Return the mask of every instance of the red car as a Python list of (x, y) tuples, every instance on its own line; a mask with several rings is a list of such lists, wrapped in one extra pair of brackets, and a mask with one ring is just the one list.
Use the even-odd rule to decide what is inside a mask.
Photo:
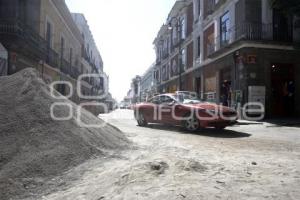
[(146, 102), (138, 104), (134, 107), (134, 114), (139, 126), (147, 126), (148, 123), (154, 123), (169, 124), (177, 126), (183, 126), (186, 130), (191, 131), (195, 131), (199, 129), (199, 128), (212, 127), (219, 129), (223, 129), (229, 126), (234, 125), (237, 121), (237, 112), (227, 107), (211, 103), (201, 101), (196, 97), (191, 95), (185, 94), (180, 94), (164, 94), (156, 96)]

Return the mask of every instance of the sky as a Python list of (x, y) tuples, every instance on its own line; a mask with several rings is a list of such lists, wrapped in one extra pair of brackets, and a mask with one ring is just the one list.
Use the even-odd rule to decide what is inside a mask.
[(124, 98), (130, 88), (131, 80), (137, 75), (141, 75), (155, 62), (155, 54), (153, 42), (161, 26), (165, 21), (169, 12), (176, 0), (65, 0), (71, 12), (83, 13), (87, 20), (104, 63), (104, 70), (109, 76), (109, 89), (113, 97), (120, 101)]

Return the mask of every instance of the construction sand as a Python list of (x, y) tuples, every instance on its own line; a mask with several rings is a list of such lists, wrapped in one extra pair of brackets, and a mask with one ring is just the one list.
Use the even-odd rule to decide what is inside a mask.
[[(130, 144), (126, 137), (116, 128), (108, 124), (101, 128), (82, 128), (76, 122), (75, 117), (67, 121), (56, 121), (51, 118), (50, 111), (51, 105), (56, 102), (66, 102), (71, 104), (74, 111), (76, 111), (77, 106), (66, 99), (58, 100), (51, 96), (49, 87), (38, 77), (37, 72), (33, 69), (28, 68), (11, 76), (0, 77), (0, 199), (14, 199), (34, 190), (45, 183), (48, 178), (52, 178), (63, 173), (67, 170), (82, 163), (87, 160), (96, 156), (104, 157), (115, 153), (127, 148)], [(83, 109), (81, 118), (85, 123), (100, 124), (104, 122)], [(68, 107), (60, 107), (55, 110), (57, 116), (64, 116), (68, 111)]]

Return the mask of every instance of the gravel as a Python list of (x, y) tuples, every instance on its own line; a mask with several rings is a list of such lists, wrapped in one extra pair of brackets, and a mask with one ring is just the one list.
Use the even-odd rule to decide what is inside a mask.
[[(66, 99), (57, 100), (50, 95), (50, 89), (42, 80), (38, 78), (38, 73), (33, 69), (29, 68), (10, 76), (0, 77), (0, 199), (15, 199), (45, 184), (45, 181), (49, 178), (57, 176), (71, 168), (78, 165), (91, 158), (98, 157), (104, 157), (112, 153), (117, 153), (129, 147), (130, 143), (120, 130), (108, 124), (101, 128), (85, 128), (78, 125), (74, 115), (69, 121), (56, 121), (51, 118), (50, 113), (50, 108), (52, 104), (57, 102), (70, 104), (75, 113), (78, 106)], [(101, 124), (104, 122), (86, 111), (82, 109), (81, 120), (86, 123), (97, 124)], [(59, 109), (54, 110), (57, 116), (65, 116), (68, 111), (68, 107), (60, 106)]]

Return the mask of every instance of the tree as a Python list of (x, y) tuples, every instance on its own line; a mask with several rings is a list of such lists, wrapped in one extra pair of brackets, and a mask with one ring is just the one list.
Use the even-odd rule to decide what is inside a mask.
[(300, 16), (300, 1), (298, 0), (270, 0), (271, 7), (275, 9), (277, 9), (283, 13), (287, 15), (290, 14)]

